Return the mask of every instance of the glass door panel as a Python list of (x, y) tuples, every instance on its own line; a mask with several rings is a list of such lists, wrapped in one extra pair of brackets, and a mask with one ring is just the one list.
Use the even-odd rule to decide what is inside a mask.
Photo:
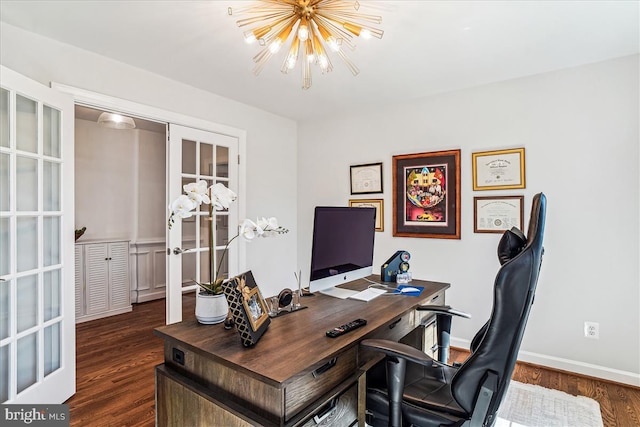
[(56, 158), (60, 158), (61, 150), (61, 130), (60, 126), (61, 122), (60, 111), (45, 105), (43, 108), (43, 141), (44, 145), (43, 150), (44, 155)]
[(19, 393), (23, 391), (28, 387), (36, 383), (38, 374), (37, 367), (37, 333), (32, 333), (17, 340), (17, 392)]
[(18, 211), (36, 211), (38, 208), (38, 163), (37, 159), (20, 156), (17, 156), (16, 164), (17, 180), (20, 184), (20, 190), (16, 194)]
[(18, 296), (16, 309), (17, 317), (17, 332), (20, 333), (36, 325), (38, 320), (37, 314), (38, 296), (37, 275), (31, 275), (17, 279), (16, 291)]
[(43, 211), (59, 211), (60, 209), (61, 198), (60, 183), (60, 165), (61, 164), (47, 161), (43, 161), (43, 194), (44, 204)]
[(55, 270), (49, 271), (43, 273), (43, 320), (46, 322), (61, 315), (60, 309), (61, 303), (61, 284), (60, 279), (61, 273), (59, 269)]
[(8, 148), (9, 146), (10, 133), (9, 132), (10, 127), (9, 124), (9, 99), (10, 94), (9, 91), (4, 89), (5, 88), (0, 88), (0, 146)]
[(37, 268), (38, 260), (38, 238), (37, 217), (17, 217), (16, 244), (16, 248), (17, 272), (23, 272)]
[(15, 117), (16, 125), (16, 146), (17, 150), (33, 153), (37, 153), (38, 137), (38, 118), (37, 114), (38, 104), (36, 101), (26, 98), (20, 95), (16, 95), (16, 113)]
[(9, 187), (10, 183), (9, 180), (11, 172), (10, 161), (10, 156), (4, 153), (0, 153), (0, 210), (5, 212), (9, 210)]

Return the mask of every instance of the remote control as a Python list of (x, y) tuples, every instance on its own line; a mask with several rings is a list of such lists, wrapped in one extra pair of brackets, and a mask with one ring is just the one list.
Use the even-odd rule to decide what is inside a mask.
[(346, 324), (332, 329), (333, 330), (326, 331), (326, 336), (333, 338), (340, 336), (367, 324), (367, 321), (363, 319), (357, 319)]

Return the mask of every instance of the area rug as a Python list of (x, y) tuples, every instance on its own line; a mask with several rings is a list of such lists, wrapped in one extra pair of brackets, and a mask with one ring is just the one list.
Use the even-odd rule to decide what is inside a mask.
[(495, 427), (603, 427), (599, 404), (595, 400), (582, 396), (575, 396), (556, 390), (545, 388), (540, 386), (511, 381), (507, 394), (500, 407)]

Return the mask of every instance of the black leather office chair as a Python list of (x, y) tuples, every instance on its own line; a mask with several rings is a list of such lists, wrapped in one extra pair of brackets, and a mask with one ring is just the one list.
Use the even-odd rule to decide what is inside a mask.
[[(364, 340), (361, 345), (385, 353), (385, 359), (367, 374), (367, 423), (374, 426), (491, 426), (495, 421), (497, 411), (508, 387), (516, 361), (521, 341), (535, 293), (543, 251), (542, 245), (545, 221), (546, 201), (544, 194), (538, 193), (533, 200), (527, 237), (518, 228), (505, 232), (498, 245), (498, 256), (502, 265), (495, 279), (493, 308), (489, 319), (472, 340), (469, 357), (459, 366), (450, 366), (445, 364), (448, 353), (448, 331), (440, 331), (446, 342), (441, 344), (439, 361), (433, 360), (421, 351), (400, 343), (383, 340)], [(437, 307), (439, 321), (452, 315), (465, 315), (445, 307)], [(420, 306), (418, 310), (430, 310), (431, 306)]]

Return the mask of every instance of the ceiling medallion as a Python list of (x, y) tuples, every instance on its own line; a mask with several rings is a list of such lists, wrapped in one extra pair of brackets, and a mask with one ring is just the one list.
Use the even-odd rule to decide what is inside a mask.
[(236, 21), (239, 27), (251, 26), (244, 33), (245, 40), (249, 43), (257, 41), (264, 48), (252, 59), (255, 63), (254, 74), (258, 75), (262, 70), (269, 59), (281, 49), (283, 45), (288, 45), (288, 50), (280, 70), (285, 74), (292, 70), (300, 59), (302, 71), (302, 89), (311, 88), (311, 64), (317, 64), (324, 75), (334, 69), (327, 51), (332, 52), (343, 60), (354, 76), (359, 73), (359, 69), (344, 52), (345, 47), (351, 50), (355, 48), (354, 41), (356, 37), (366, 38), (375, 37), (381, 39), (384, 32), (368, 24), (381, 24), (382, 17), (359, 13), (360, 5), (359, 1), (333, 0), (260, 0), (254, 5), (239, 9), (228, 8), (229, 15), (236, 14), (247, 17)]

